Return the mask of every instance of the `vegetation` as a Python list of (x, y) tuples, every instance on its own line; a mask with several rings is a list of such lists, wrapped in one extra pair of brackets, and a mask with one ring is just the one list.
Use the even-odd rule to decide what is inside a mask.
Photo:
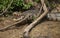
[[(56, 0), (0, 0), (0, 26), (1, 28), (0, 28), (0, 31), (5, 31), (5, 30), (9, 30), (9, 27), (12, 27), (13, 28), (12, 26), (15, 26), (16, 25), (18, 28), (20, 24), (25, 24), (25, 23), (28, 23), (28, 26), (26, 28), (25, 27), (23, 32), (23, 36), (25, 38), (27, 37), (28, 38), (29, 37), (29, 33), (35, 25), (36, 26), (36, 24), (38, 24), (39, 22), (46, 21), (45, 19), (48, 19), (49, 20), (59, 21), (59, 18), (58, 17), (60, 16), (58, 14), (57, 15), (54, 13), (55, 14), (49, 15), (51, 13), (52, 10), (54, 12), (55, 10), (54, 8), (56, 8), (57, 10), (56, 11), (58, 11), (59, 12), (60, 7), (58, 7), (59, 2), (60, 3), (60, 1), (59, 0), (56, 1)], [(23, 13), (20, 12), (23, 10)], [(46, 16), (47, 18), (44, 17)], [(33, 9), (35, 9), (33, 10)], [(27, 11), (27, 10), (29, 10)], [(24, 11), (26, 11), (24, 12)], [(14, 28), (16, 28), (14, 27)], [(56, 6), (57, 6), (57, 7)], [(57, 8), (58, 8), (58, 9)], [(32, 10), (31, 9), (32, 9)], [(53, 9), (53, 10), (52, 9)], [(45, 18), (45, 19), (44, 18)], [(49, 23), (48, 23), (49, 24)], [(18, 24), (19, 24), (19, 25)]]
[[(24, 0), (13, 0), (13, 2), (9, 8), (9, 10), (18, 8), (23, 9), (27, 9), (31, 7), (32, 5), (32, 3), (30, 2), (26, 4), (25, 5)], [(2, 11), (6, 9), (12, 0), (0, 0), (0, 11)]]
[[(11, 5), (8, 9), (8, 11), (16, 11), (17, 9), (17, 11), (21, 10), (25, 10), (30, 8), (30, 7), (34, 5), (33, 2), (37, 2), (37, 3), (41, 1), (39, 0), (32, 0), (34, 1), (30, 0), (13, 0), (13, 3), (12, 0), (0, 0), (0, 13), (2, 13), (5, 9), (6, 11), (6, 9), (9, 5), (12, 1), (12, 4)], [(49, 8), (50, 6), (50, 9), (56, 7), (57, 5), (55, 4), (60, 2), (59, 0), (55, 1), (57, 0), (47, 0), (49, 1), (46, 0), (46, 3)], [(26, 3), (24, 2), (29, 1)]]

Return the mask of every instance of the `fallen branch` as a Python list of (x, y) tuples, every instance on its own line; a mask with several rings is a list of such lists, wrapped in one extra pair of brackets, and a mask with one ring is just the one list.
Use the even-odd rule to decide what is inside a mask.
[[(14, 21), (16, 21), (15, 23), (8, 25), (0, 29), (0, 31), (3, 31), (9, 28), (9, 27), (11, 27), (19, 23), (24, 23), (25, 21), (33, 19), (33, 18), (30, 18), (31, 16), (34, 16), (35, 14), (32, 13), (26, 13), (26, 12), (24, 12), (21, 15), (24, 15), (17, 19), (14, 19)], [(39, 11), (40, 13), (38, 13), (38, 16), (36, 15), (37, 17), (39, 17), (39, 14), (41, 14), (42, 7), (41, 7), (40, 11)], [(29, 11), (28, 11), (29, 12)], [(30, 19), (29, 18), (30, 18)]]
[(45, 15), (46, 17), (46, 15), (48, 12), (48, 10), (44, 2), (44, 0), (41, 0), (41, 3), (43, 6), (44, 13), (40, 14), (42, 15), (40, 16), (28, 26), (26, 27), (23, 33), (23, 37), (25, 38), (29, 38), (29, 34), (28, 36), (30, 30), (40, 21), (41, 21), (41, 20)]

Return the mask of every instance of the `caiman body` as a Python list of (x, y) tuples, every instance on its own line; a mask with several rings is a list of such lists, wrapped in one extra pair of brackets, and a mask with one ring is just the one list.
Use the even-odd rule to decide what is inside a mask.
[[(19, 23), (22, 23), (27, 22), (28, 24), (29, 20), (31, 22), (35, 20), (37, 18), (38, 18), (41, 13), (38, 12), (41, 10), (35, 9), (31, 9), (33, 10), (29, 10), (22, 13), (21, 15), (25, 17), (21, 19), (23, 20), (18, 20), (18, 21), (10, 25), (8, 25), (5, 27), (0, 29), (0, 31), (5, 30), (6, 29)], [(48, 19), (51, 20), (56, 20), (60, 21), (60, 13), (48, 13), (47, 16)]]
[(27, 11), (26, 11), (22, 13), (21, 12), (21, 16), (25, 16), (20, 20), (19, 20), (16, 22), (12, 24), (6, 26), (2, 28), (0, 28), (0, 31), (3, 31), (9, 28), (10, 27), (11, 27), (19, 23), (21, 23), (31, 21), (31, 22), (38, 17), (38, 14), (39, 10), (29, 10)]

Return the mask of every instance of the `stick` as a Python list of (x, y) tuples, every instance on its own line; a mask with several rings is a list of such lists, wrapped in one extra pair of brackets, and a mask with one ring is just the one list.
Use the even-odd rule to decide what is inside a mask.
[(0, 15), (3, 15), (9, 8), (13, 2), (13, 0), (12, 0), (8, 6)]
[[(24, 16), (22, 16), (22, 18), (17, 19), (16, 21), (18, 21), (19, 22), (13, 23), (14, 24), (9, 25), (0, 29), (0, 31), (3, 31), (9, 28), (9, 27), (11, 27), (19, 23), (21, 23), (27, 20), (29, 18), (30, 14), (25, 14), (26, 15), (25, 18), (24, 18)], [(39, 12), (37, 17), (38, 17), (42, 9), (42, 6)], [(21, 14), (24, 15), (24, 13)], [(22, 19), (21, 21), (20, 19)], [(24, 18), (24, 19), (23, 18)]]
[(41, 2), (43, 6), (44, 13), (34, 21), (28, 26), (26, 27), (23, 33), (23, 37), (25, 38), (29, 38), (29, 34), (28, 36), (30, 30), (41, 20), (45, 15), (46, 17), (46, 15), (48, 12), (47, 8), (44, 2), (44, 0), (41, 0)]
[(12, 24), (0, 29), (0, 31), (3, 31), (12, 26), (16, 25), (16, 24), (24, 22), (29, 16), (28, 14), (23, 20), (23, 17), (21, 21), (20, 19), (18, 22)]

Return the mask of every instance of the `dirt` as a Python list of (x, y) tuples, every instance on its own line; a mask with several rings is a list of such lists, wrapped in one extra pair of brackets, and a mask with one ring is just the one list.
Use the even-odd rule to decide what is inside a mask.
[[(60, 22), (52, 21), (45, 21), (41, 23), (40, 23), (31, 30), (30, 34), (29, 34), (31, 38), (60, 38)], [(0, 31), (0, 38), (22, 38), (23, 37), (23, 33), (24, 29), (29, 25), (27, 24), (23, 25), (19, 26), (21, 27), (17, 27), (10, 29), (9, 29), (5, 31)], [(20, 24), (19, 23), (19, 25), (20, 25)]]
[[(44, 22), (42, 22), (35, 26), (31, 31), (29, 35), (30, 36), (30, 38), (60, 38), (60, 22), (57, 21), (44, 21)], [(25, 24), (25, 25), (20, 25), (20, 24), (18, 24), (18, 27), (12, 27), (4, 31), (0, 31), (0, 38), (23, 38), (23, 32), (25, 28), (28, 26), (28, 24)], [(14, 18), (13, 17), (9, 17), (9, 19), (7, 18), (6, 19), (2, 18), (3, 22), (1, 22), (1, 20), (0, 20), (0, 28), (2, 28), (8, 25), (8, 24), (10, 25), (10, 24), (13, 24), (15, 21), (12, 22), (11, 18), (13, 18), (15, 20), (14, 18), (18, 17), (19, 18), (18, 16), (20, 16), (15, 14), (14, 14)], [(15, 16), (17, 16), (15, 17)], [(3, 23), (4, 23), (4, 24)], [(17, 25), (16, 26), (17, 26)]]
[[(0, 17), (0, 28), (2, 28), (10, 25), (12, 25), (25, 17), (20, 15), (20, 13), (16, 12), (15, 13), (9, 16), (6, 17), (5, 16), (2, 16)], [(16, 13), (16, 14), (15, 14)]]

